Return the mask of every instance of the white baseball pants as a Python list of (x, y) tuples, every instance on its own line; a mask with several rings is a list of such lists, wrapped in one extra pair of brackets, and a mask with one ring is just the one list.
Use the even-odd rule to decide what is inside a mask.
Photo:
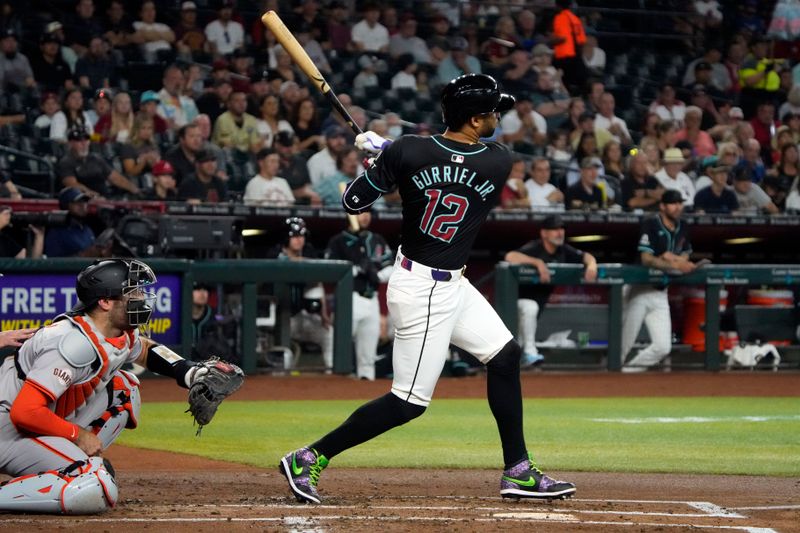
[(531, 299), (519, 299), (517, 304), (518, 314), (518, 338), (522, 346), (523, 352), (527, 354), (536, 355), (538, 352), (535, 342), (535, 338), (538, 322), (538, 316), (540, 308), (537, 302)]
[(377, 295), (367, 298), (355, 292), (353, 292), (353, 337), (355, 342), (356, 370), (357, 377), (371, 380), (375, 380), (375, 361), (377, 357), (377, 348), (380, 337), (380, 308)]
[[(651, 286), (641, 285), (625, 285), (623, 289), (623, 321), (621, 346), (622, 350), (622, 361), (625, 366), (638, 367), (644, 367), (656, 365), (671, 352), (672, 328), (667, 289), (660, 290)], [(646, 326), (652, 343), (641, 350), (626, 364), (625, 359), (633, 346), (641, 328), (643, 322)]]

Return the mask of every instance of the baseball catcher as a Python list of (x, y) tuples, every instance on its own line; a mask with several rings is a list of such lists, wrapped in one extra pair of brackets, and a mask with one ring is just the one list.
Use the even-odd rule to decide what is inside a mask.
[(103, 259), (83, 269), (77, 277), (76, 288), (79, 303), (73, 310), (56, 318), (52, 324), (39, 330), (0, 365), (0, 471), (14, 478), (0, 485), (0, 511), (84, 514), (105, 512), (116, 504), (118, 492), (113, 467), (101, 454), (125, 428), (132, 429), (137, 426), (141, 402), (138, 378), (122, 369), (125, 363), (136, 363), (158, 374), (174, 378), (180, 386), (189, 389), (189, 411), (200, 428), (209, 422), (223, 399), (237, 390), (243, 382), (243, 373), (237, 366), (215, 359), (195, 364), (140, 334), (139, 326), (147, 326), (155, 294), (147, 288), (157, 281), (150, 267), (137, 260)]

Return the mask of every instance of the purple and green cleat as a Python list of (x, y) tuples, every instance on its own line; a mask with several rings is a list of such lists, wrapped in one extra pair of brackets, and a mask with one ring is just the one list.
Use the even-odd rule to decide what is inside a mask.
[(522, 460), (503, 472), (501, 479), (500, 493), (503, 498), (511, 498), (562, 499), (571, 498), (576, 491), (576, 486), (572, 483), (552, 479), (540, 471), (529, 453), (528, 458)]
[(328, 464), (328, 458), (318, 454), (313, 448), (302, 448), (284, 456), (279, 465), (281, 473), (285, 476), (296, 499), (302, 503), (322, 503), (316, 488), (320, 473)]

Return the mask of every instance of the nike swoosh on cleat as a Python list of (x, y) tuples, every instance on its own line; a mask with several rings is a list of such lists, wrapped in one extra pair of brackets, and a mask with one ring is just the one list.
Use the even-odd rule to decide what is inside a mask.
[(506, 476), (503, 476), (503, 480), (511, 482), (522, 486), (529, 487), (535, 487), (536, 481), (533, 475), (526, 480), (517, 479)]
[(293, 475), (297, 476), (301, 475), (303, 471), (303, 467), (297, 467), (296, 462), (296, 456), (297, 455), (293, 454), (292, 459), (292, 463), (291, 468)]

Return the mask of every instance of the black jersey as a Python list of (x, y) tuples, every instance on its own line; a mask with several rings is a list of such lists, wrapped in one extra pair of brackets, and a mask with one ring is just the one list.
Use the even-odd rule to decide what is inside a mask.
[(644, 220), (642, 224), (640, 239), (638, 245), (639, 252), (647, 252), (657, 257), (662, 255), (668, 251), (677, 255), (690, 254), (692, 251), (685, 225), (678, 222), (674, 231), (670, 231), (664, 226), (660, 214)]
[(326, 258), (331, 259), (349, 260), (355, 267), (354, 282), (353, 280), (354, 290), (365, 297), (370, 298), (377, 292), (379, 283), (378, 271), (393, 264), (393, 252), (385, 240), (381, 235), (366, 230), (355, 234), (349, 231), (343, 231), (329, 241)]
[[(568, 244), (564, 244), (560, 246), (551, 254), (546, 250), (541, 240), (532, 240), (515, 251), (523, 254), (540, 259), (546, 263), (562, 263), (581, 264), (584, 260), (584, 252), (573, 247)], [(541, 314), (554, 288), (551, 284), (536, 284), (526, 284), (519, 287), (519, 297), (535, 300), (539, 305)]]
[(413, 260), (434, 268), (452, 270), (460, 269), (466, 262), (478, 232), (490, 210), (497, 205), (501, 191), (511, 168), (511, 158), (507, 149), (496, 143), (479, 143), (470, 145), (449, 140), (441, 135), (426, 137), (408, 135), (400, 137), (385, 149), (363, 176), (378, 192), (385, 193), (397, 187), (402, 198), (403, 219), (401, 239), (402, 253)]

